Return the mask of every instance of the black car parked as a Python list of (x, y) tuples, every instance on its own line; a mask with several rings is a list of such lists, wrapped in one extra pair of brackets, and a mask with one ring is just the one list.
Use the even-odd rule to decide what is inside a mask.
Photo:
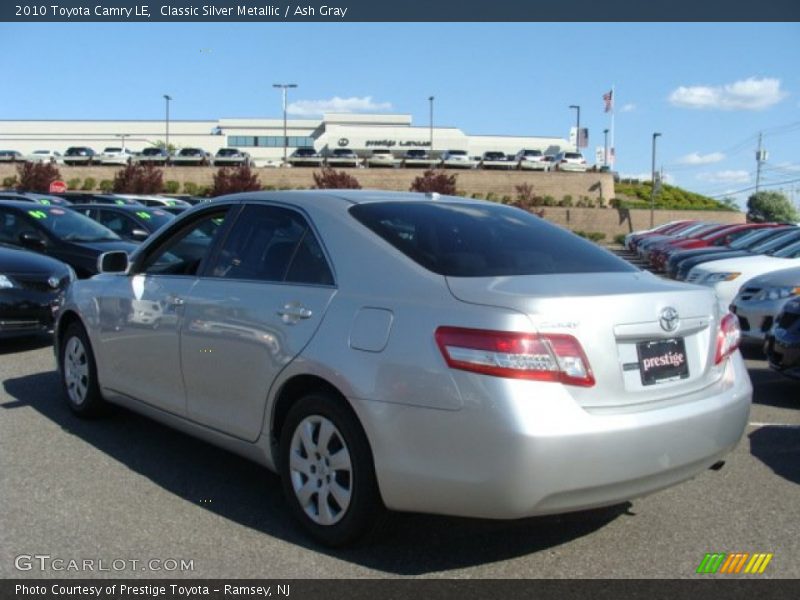
[(72, 210), (59, 207), (36, 205), (24, 202), (7, 201), (0, 203), (0, 242), (27, 249), (53, 257), (66, 263), (74, 269), (79, 277), (88, 277), (97, 273), (97, 258), (104, 252), (114, 250), (123, 250), (129, 253), (136, 249), (137, 245), (123, 240), (112, 231), (89, 218)]
[(69, 147), (64, 154), (63, 161), (65, 165), (91, 165), (96, 157), (96, 153), (92, 148), (86, 147)]
[(83, 204), (71, 206), (72, 209), (94, 220), (108, 228), (125, 240), (136, 242), (140, 242), (146, 239), (152, 233), (173, 219), (174, 215), (163, 209), (143, 206), (123, 205)]
[(54, 205), (67, 206), (71, 204), (69, 201), (62, 197), (53, 195), (48, 195), (29, 192), (0, 192), (0, 201), (10, 200), (28, 202), (32, 202), (45, 205)]
[(800, 380), (800, 298), (795, 298), (784, 305), (781, 311), (776, 317), (774, 326), (766, 338), (765, 348), (770, 367), (789, 377)]
[(0, 243), (0, 338), (31, 335), (51, 331), (53, 324), (54, 316), (62, 304), (64, 291), (75, 276), (74, 271), (65, 264), (57, 260)]
[(76, 204), (108, 204), (123, 205), (144, 206), (139, 202), (132, 198), (125, 198), (110, 194), (102, 194), (78, 192), (65, 192), (56, 195)]

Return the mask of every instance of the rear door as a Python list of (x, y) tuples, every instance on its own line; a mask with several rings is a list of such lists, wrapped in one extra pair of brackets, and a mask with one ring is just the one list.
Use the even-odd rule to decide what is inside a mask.
[(185, 317), (181, 329), (181, 362), (186, 385), (189, 417), (197, 422), (246, 440), (256, 440), (261, 431), (267, 394), (276, 376), (309, 342), (319, 326), (335, 290), (333, 275), (319, 238), (305, 215), (287, 207), (262, 204), (246, 205), (217, 254), (186, 298)]

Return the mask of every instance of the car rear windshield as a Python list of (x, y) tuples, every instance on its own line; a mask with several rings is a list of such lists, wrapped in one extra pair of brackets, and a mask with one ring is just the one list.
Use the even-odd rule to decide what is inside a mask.
[(217, 155), (220, 156), (235, 156), (239, 154), (238, 150), (234, 149), (223, 149), (225, 148), (218, 150)]
[(564, 152), (564, 157), (568, 159), (583, 159), (582, 155), (578, 153), (566, 152), (565, 154)]
[(637, 270), (621, 259), (600, 249), (595, 245), (520, 209), (503, 206), (431, 201), (427, 202), (388, 202), (366, 203), (353, 206), (349, 211), (357, 220), (418, 264), (437, 274), (456, 277), (486, 277), (567, 273), (632, 272)]

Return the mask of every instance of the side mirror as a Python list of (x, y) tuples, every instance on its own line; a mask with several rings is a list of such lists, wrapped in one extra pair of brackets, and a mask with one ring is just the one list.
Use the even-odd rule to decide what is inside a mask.
[(136, 241), (143, 241), (149, 237), (149, 233), (146, 230), (138, 228), (134, 228), (131, 232), (131, 238)]
[(47, 246), (45, 239), (39, 234), (35, 232), (24, 232), (19, 235), (20, 242), (23, 247), (36, 251), (43, 251)]
[(123, 273), (127, 271), (129, 263), (129, 258), (127, 252), (123, 251), (109, 251), (100, 255), (97, 260), (97, 269), (99, 273)]

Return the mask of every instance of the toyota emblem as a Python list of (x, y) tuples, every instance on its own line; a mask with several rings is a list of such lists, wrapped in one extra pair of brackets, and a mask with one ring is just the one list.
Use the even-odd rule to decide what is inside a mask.
[(667, 307), (662, 310), (659, 317), (659, 322), (661, 327), (664, 331), (671, 332), (675, 331), (678, 327), (680, 322), (679, 315), (676, 309), (672, 307)]
[(339, 147), (344, 147), (349, 145), (349, 140), (350, 139), (342, 137), (344, 138), (339, 138), (338, 143), (337, 141)]

